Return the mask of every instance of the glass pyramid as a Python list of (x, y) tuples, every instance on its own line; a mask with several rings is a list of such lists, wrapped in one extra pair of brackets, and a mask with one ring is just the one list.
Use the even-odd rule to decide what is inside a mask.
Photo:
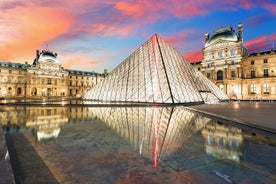
[(194, 69), (192, 65), (185, 60), (181, 55), (156, 34), (155, 34), (113, 70), (109, 74), (102, 82), (94, 87), (86, 93), (83, 97), (84, 100), (95, 100), (105, 102), (117, 102), (150, 103), (169, 103), (173, 104), (178, 103), (210, 103), (228, 99), (227, 95), (222, 92), (221, 90), (198, 71)]

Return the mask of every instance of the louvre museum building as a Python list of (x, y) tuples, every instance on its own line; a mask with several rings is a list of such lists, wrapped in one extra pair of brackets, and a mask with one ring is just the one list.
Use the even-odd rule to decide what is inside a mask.
[[(204, 96), (207, 89), (217, 96), (216, 89), (220, 90), (228, 95), (229, 99), (246, 100), (276, 100), (276, 51), (274, 48), (269, 50), (258, 52), (252, 52), (248, 51), (243, 42), (243, 25), (239, 24), (237, 28), (237, 32), (230, 26), (216, 30), (212, 35), (205, 33), (205, 44), (202, 50), (203, 57), (202, 61), (192, 63), (194, 69), (197, 73), (189, 69), (189, 73), (195, 73), (195, 76), (188, 80), (186, 75), (188, 66), (181, 61), (171, 48), (161, 38), (154, 36), (132, 55), (126, 59), (130, 61), (123, 61), (122, 65), (134, 66), (133, 71), (133, 75), (129, 75), (128, 67), (121, 67), (113, 70), (110, 77), (106, 77), (107, 73), (106, 71), (102, 74), (91, 72), (64, 69), (56, 53), (46, 50), (41, 51), (37, 50), (35, 58), (32, 64), (25, 63), (25, 64), (10, 62), (0, 61), (0, 98), (21, 97), (33, 98), (40, 97), (68, 97), (72, 98), (84, 97), (90, 99), (101, 97), (102, 99), (115, 100), (132, 100), (138, 98), (139, 101), (158, 101), (162, 102), (187, 101), (183, 96), (174, 94), (181, 91), (178, 87), (184, 83), (183, 88), (187, 88), (185, 85), (193, 86), (200, 94), (193, 93), (191, 89), (185, 89), (186, 96)], [(158, 69), (161, 72), (155, 71), (154, 67), (149, 68), (149, 71), (142, 67), (136, 71), (135, 66), (141, 65), (133, 62), (133, 57), (138, 57), (139, 53), (145, 50), (150, 53), (149, 44), (155, 47), (162, 48), (157, 50), (161, 55), (157, 57), (162, 59), (159, 66), (164, 66), (164, 68)], [(146, 81), (153, 81), (154, 72), (160, 74), (157, 87), (151, 89), (152, 86)], [(150, 55), (148, 58), (139, 57), (144, 66), (148, 65), (152, 67), (151, 63)], [(111, 88), (116, 89), (119, 87), (125, 90), (115, 93), (116, 90), (105, 90), (111, 93), (101, 93), (100, 89)], [(138, 75), (142, 70), (147, 78), (136, 81)], [(103, 80), (105, 86), (93, 88), (96, 84)], [(126, 88), (125, 84), (130, 85), (128, 81), (133, 79), (134, 83)], [(212, 81), (215, 87), (210, 87), (207, 81)], [(196, 84), (204, 84), (200, 80), (204, 80), (205, 85), (201, 87)], [(163, 86), (166, 79), (169, 86)], [(154, 92), (158, 87), (160, 89), (159, 93)], [(182, 69), (174, 69), (175, 66), (182, 67)], [(194, 85), (191, 81), (195, 81), (195, 77), (197, 81)], [(174, 65), (172, 60), (178, 60)], [(165, 71), (164, 76), (159, 73)], [(151, 90), (154, 93), (147, 93)], [(202, 79), (206, 77), (208, 80)], [(173, 90), (174, 87), (178, 89)], [(167, 67), (163, 64), (166, 63)]]
[(41, 51), (37, 50), (36, 56), (32, 64), (25, 63), (25, 64), (9, 62), (0, 62), (0, 98), (17, 97), (26, 97), (30, 98), (41, 97), (80, 97), (87, 91), (92, 87), (98, 83), (103, 79), (105, 74), (100, 74), (93, 72), (87, 72), (74, 70), (64, 69), (61, 63), (58, 58), (57, 54), (50, 51), (44, 50)]
[(202, 61), (193, 63), (194, 67), (201, 72), (214, 83), (232, 99), (247, 100), (276, 100), (276, 51), (274, 48), (269, 50), (258, 52), (252, 52), (248, 51), (243, 42), (243, 25), (239, 23), (237, 34), (231, 26), (217, 30), (210, 37), (209, 33), (205, 34), (205, 47), (202, 49), (203, 57)]

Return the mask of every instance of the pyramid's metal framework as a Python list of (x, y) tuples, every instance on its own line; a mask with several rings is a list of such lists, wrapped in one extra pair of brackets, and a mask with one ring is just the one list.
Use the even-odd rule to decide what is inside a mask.
[(182, 55), (175, 50), (156, 34), (135, 51), (110, 73), (101, 83), (90, 90), (84, 95), (83, 99), (88, 100), (96, 100), (105, 102), (109, 102), (160, 103), (169, 103), (173, 104), (180, 103), (209, 103), (222, 100), (228, 100), (228, 97), (221, 90), (198, 71), (194, 69), (192, 65), (185, 60)]

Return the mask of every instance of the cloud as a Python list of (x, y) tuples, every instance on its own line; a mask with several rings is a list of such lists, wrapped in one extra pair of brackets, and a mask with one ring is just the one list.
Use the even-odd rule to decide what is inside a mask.
[(270, 35), (258, 37), (256, 38), (245, 42), (245, 46), (249, 49), (248, 50), (250, 53), (258, 51), (267, 50), (272, 49), (273, 47), (273, 43), (276, 44), (275, 42), (276, 38), (276, 34), (272, 34)]
[(60, 59), (62, 63), (62, 64), (65, 68), (72, 69), (79, 69), (88, 71), (92, 69), (91, 68), (95, 67), (101, 63), (95, 59), (95, 58), (87, 56), (83, 56), (79, 53), (75, 53), (77, 54), (66, 54), (63, 58), (61, 55)]
[(200, 49), (196, 49), (198, 50), (194, 50), (190, 52), (183, 54), (183, 56), (187, 61), (192, 62), (202, 61), (202, 50)]
[(73, 20), (70, 14), (50, 8), (36, 7), (31, 8), (31, 10), (26, 8), (16, 7), (16, 8), (3, 11), (1, 16), (0, 21), (5, 23), (0, 25), (0, 39), (1, 43), (0, 50), (0, 59), (5, 60), (12, 59), (16, 60), (20, 57), (29, 56), (27, 55), (34, 57), (33, 52), (39, 47), (44, 44), (48, 41), (57, 37), (68, 31)]
[(187, 30), (180, 31), (176, 33), (171, 33), (171, 35), (169, 36), (165, 36), (167, 37), (163, 39), (168, 43), (168, 44), (173, 45), (174, 48), (178, 50), (184, 50), (190, 47), (191, 47), (192, 42), (196, 40), (202, 40), (202, 38), (198, 36), (198, 35), (202, 34), (199, 32), (201, 32), (200, 30), (192, 29), (185, 29)]

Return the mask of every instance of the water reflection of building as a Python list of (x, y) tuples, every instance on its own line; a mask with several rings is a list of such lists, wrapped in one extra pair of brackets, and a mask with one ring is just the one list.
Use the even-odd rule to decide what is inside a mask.
[(41, 107), (3, 107), (0, 112), (2, 126), (7, 128), (6, 131), (20, 131), (21, 128), (32, 128), (36, 136), (39, 141), (43, 139), (56, 138), (60, 131), (62, 124), (67, 123), (68, 119), (66, 116), (66, 108)]
[(60, 134), (61, 128), (64, 124), (69, 122), (74, 123), (80, 123), (89, 119), (95, 118), (91, 116), (90, 110), (86, 107), (77, 107), (73, 108), (59, 107), (46, 107), (48, 106), (40, 107), (13, 107), (5, 106), (0, 108), (0, 113), (1, 123), (6, 131), (20, 131), (20, 129), (31, 128), (35, 134), (36, 137), (39, 141), (43, 139), (56, 138)]
[(201, 131), (202, 134), (205, 139), (205, 141), (206, 153), (212, 155), (216, 157), (228, 159), (233, 160), (239, 162), (240, 158), (242, 155), (243, 144), (244, 139), (243, 137), (242, 130), (238, 128), (217, 122), (217, 121), (212, 120), (207, 124), (205, 126)]
[(37, 51), (36, 56), (32, 64), (25, 63), (25, 64), (9, 62), (0, 62), (0, 97), (33, 97), (31, 98), (40, 97), (77, 97), (81, 96), (92, 87), (98, 83), (103, 79), (106, 74), (100, 74), (93, 72), (80, 71), (74, 70), (64, 69), (61, 63), (58, 58), (57, 54), (47, 50), (40, 51), (42, 52)]
[(68, 122), (68, 118), (66, 116), (66, 111), (68, 111), (64, 108), (58, 108), (44, 107), (42, 108), (28, 109), (27, 112), (26, 127), (34, 128), (34, 131), (36, 135), (38, 141), (43, 140), (41, 139), (57, 138), (60, 132), (60, 129), (63, 124)]

